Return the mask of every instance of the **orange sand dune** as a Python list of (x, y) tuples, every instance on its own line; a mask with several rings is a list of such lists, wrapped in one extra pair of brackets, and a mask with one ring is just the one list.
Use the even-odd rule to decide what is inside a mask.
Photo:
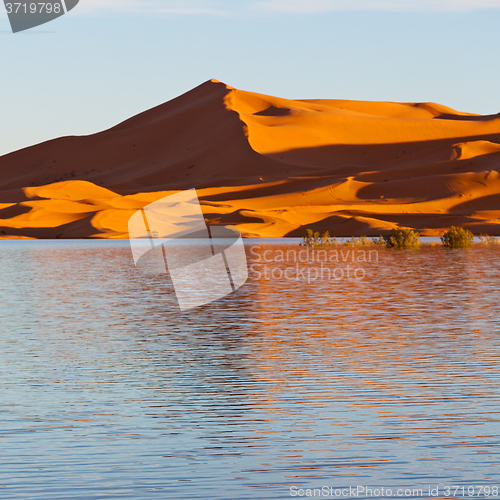
[(151, 202), (183, 189), (196, 187), (208, 222), (236, 227), (246, 236), (261, 237), (302, 236), (307, 228), (330, 231), (333, 236), (381, 235), (396, 227), (411, 227), (427, 235), (438, 235), (452, 225), (462, 225), (477, 233), (500, 234), (500, 115), (485, 116), (461, 113), (435, 103), (403, 103), (330, 100), (291, 100), (241, 91), (212, 80), (173, 100), (130, 119), (109, 130), (89, 136), (60, 138), (0, 157), (0, 238), (126, 238), (128, 218), (137, 210)]

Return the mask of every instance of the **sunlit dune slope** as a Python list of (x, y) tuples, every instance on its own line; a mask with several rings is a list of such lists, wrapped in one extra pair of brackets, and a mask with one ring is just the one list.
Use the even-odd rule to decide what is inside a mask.
[(393, 227), (412, 227), (427, 235), (438, 235), (452, 225), (461, 225), (475, 232), (500, 235), (500, 115), (472, 115), (431, 103), (403, 103), (326, 100), (290, 100), (241, 91), (212, 80), (173, 100), (134, 117), (106, 131), (83, 137), (63, 137), (0, 157), (0, 237), (65, 238), (90, 237), (126, 238), (128, 218), (137, 210), (158, 199), (183, 189), (196, 187), (208, 222), (238, 227), (246, 236), (265, 237), (302, 236), (307, 228), (326, 230), (337, 236), (386, 234)]

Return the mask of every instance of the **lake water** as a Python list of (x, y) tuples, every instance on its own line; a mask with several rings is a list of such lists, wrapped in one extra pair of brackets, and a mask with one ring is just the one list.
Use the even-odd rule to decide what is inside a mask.
[[(301, 254), (297, 243), (246, 242), (252, 273), (247, 285), (222, 300), (188, 312), (179, 312), (173, 288), (166, 276), (146, 276), (134, 267), (127, 242), (4, 242), (0, 242), (0, 499), (172, 498), (177, 499), (267, 499), (300, 497), (307, 489), (383, 488), (393, 491), (422, 488), (421, 498), (429, 498), (428, 488), (437, 489), (440, 497), (468, 497), (473, 486), (475, 497), (496, 496), (500, 485), (500, 245), (482, 245), (470, 250), (449, 250), (429, 245), (418, 251), (392, 251), (377, 246), (377, 254), (338, 254), (336, 259)], [(373, 498), (375, 493), (360, 489), (354, 498)]]

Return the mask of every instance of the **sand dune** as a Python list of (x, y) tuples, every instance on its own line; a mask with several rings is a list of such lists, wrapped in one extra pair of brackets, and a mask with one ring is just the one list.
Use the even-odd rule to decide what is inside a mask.
[(326, 230), (337, 236), (386, 234), (393, 227), (411, 227), (427, 235), (438, 235), (452, 225), (463, 225), (475, 233), (500, 234), (500, 115), (485, 116), (462, 113), (435, 103), (400, 103), (333, 100), (290, 100), (242, 91), (212, 80), (173, 100), (130, 119), (109, 130), (89, 136), (60, 138), (0, 157), (0, 238), (74, 238), (79, 237), (126, 238), (128, 217), (147, 204), (182, 189), (197, 188), (208, 223), (235, 226), (246, 236), (259, 237), (302, 236), (307, 228)]

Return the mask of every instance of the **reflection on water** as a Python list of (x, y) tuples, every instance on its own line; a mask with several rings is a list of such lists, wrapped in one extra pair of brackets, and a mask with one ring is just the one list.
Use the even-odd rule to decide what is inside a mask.
[[(395, 488), (455, 485), (500, 485), (499, 460), (500, 246), (480, 246), (471, 251), (451, 251), (429, 246), (415, 253), (379, 249), (378, 259), (361, 265), (367, 274), (363, 280), (266, 279), (253, 272), (247, 285), (225, 299), (187, 313), (179, 313), (172, 285), (166, 277), (148, 276), (135, 269), (126, 242), (0, 242), (0, 298), (1, 444), (0, 498), (179, 498), (242, 499), (290, 498), (290, 486), (309, 488), (359, 486)], [(250, 253), (254, 272), (265, 267), (285, 270), (295, 262), (262, 263), (262, 251), (299, 247), (268, 244)], [(305, 268), (317, 267), (317, 263), (304, 263)]]

